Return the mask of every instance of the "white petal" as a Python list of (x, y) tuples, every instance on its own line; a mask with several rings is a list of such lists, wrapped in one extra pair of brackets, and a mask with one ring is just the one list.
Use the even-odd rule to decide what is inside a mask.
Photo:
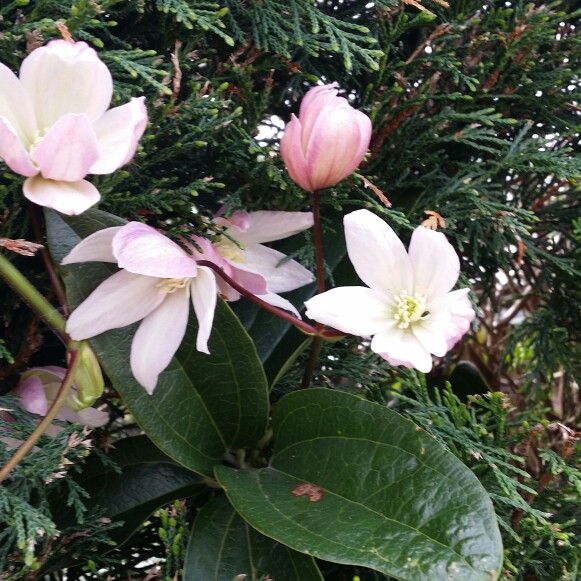
[(363, 287), (339, 287), (313, 297), (305, 303), (307, 308), (306, 316), (314, 320), (344, 332), (365, 337), (371, 336), (379, 332), (389, 324), (386, 305), (382, 296), (370, 289)]
[(23, 185), (23, 192), (25, 197), (38, 205), (50, 208), (67, 215), (76, 215), (80, 214), (98, 202), (100, 198), (100, 194), (94, 185), (85, 180), (81, 180), (72, 182), (48, 180), (38, 175), (26, 179)]
[(34, 176), (40, 172), (31, 160), (29, 152), (25, 147), (12, 124), (5, 117), (0, 117), (0, 157), (13, 172), (28, 177)]
[(274, 293), (266, 293), (268, 294), (258, 295), (256, 296), (271, 305), (291, 312), (295, 316), (300, 319), (300, 315), (297, 309), (286, 299)]
[(294, 260), (290, 259), (282, 253), (270, 248), (257, 244), (246, 247), (242, 255), (243, 263), (232, 263), (233, 266), (240, 267), (260, 274), (265, 278), (269, 291), (276, 293), (291, 291), (310, 283), (314, 280), (313, 274), (299, 263)]
[(153, 393), (160, 373), (168, 366), (182, 341), (187, 327), (190, 305), (187, 289), (182, 289), (168, 295), (162, 303), (142, 321), (134, 337), (131, 348), (131, 356), (130, 360), (132, 372), (136, 379), (146, 390), (149, 394)]
[(2, 89), (0, 92), (0, 116), (5, 118), (15, 130), (19, 138), (24, 144), (27, 147), (31, 145), (35, 138), (36, 128), (36, 121), (31, 99), (20, 81), (9, 68), (0, 63), (0, 86)]
[(93, 125), (98, 144), (99, 158), (91, 168), (89, 173), (96, 174), (106, 174), (111, 173), (128, 162), (134, 155), (139, 141), (147, 125), (147, 113), (144, 103), (144, 97), (134, 98), (128, 103), (122, 106), (114, 108), (108, 111), (99, 119)]
[(450, 292), (428, 306), (434, 313), (445, 312), (447, 316), (445, 333), (447, 346), (447, 350), (450, 350), (470, 328), (471, 323), (476, 315), (468, 297), (469, 291), (468, 287)]
[(131, 222), (121, 228), (113, 240), (113, 253), (117, 260), (119, 267), (133, 273), (162, 278), (187, 278), (196, 276), (197, 270), (196, 261), (174, 242), (150, 226), (136, 222)]
[(443, 233), (433, 231), (420, 225), (413, 233), (409, 249), (409, 255), (414, 275), (414, 290), (423, 294), (430, 299), (435, 299), (449, 292), (455, 284), (459, 276), (460, 268), (458, 255)]
[[(245, 245), (250, 244), (262, 243), (284, 239), (312, 227), (313, 223), (313, 216), (312, 212), (257, 211), (245, 214), (245, 228), (241, 229), (233, 225), (231, 226), (232, 230), (228, 232), (231, 236), (240, 242)], [(229, 220), (223, 220), (226, 224)], [(236, 218), (235, 214), (231, 218)]]
[(432, 367), (432, 360), (430, 354), (415, 336), (410, 329), (399, 329), (394, 322), (392, 328), (383, 331), (379, 334), (375, 335), (371, 343), (371, 349), (384, 358), (393, 365), (403, 365), (407, 367), (414, 368), (425, 373), (429, 372)]
[(412, 287), (412, 276), (411, 267), (407, 253), (401, 241), (392, 229), (381, 219), (367, 210), (358, 210), (345, 216), (344, 220), (346, 241), (349, 257), (358, 275), (365, 284), (388, 296), (398, 295), (401, 291), (410, 291)]
[(160, 282), (157, 278), (133, 274), (122, 270), (114, 274), (98, 286), (73, 312), (67, 322), (66, 331), (74, 340), (81, 340), (96, 336), (108, 330), (123, 327), (140, 320), (157, 308), (166, 297), (166, 293), (160, 292), (156, 285)]
[(62, 265), (91, 261), (117, 263), (112, 251), (112, 242), (115, 235), (121, 228), (121, 226), (104, 229), (96, 232), (79, 242), (61, 262)]
[(198, 322), (199, 328), (197, 336), (196, 346), (197, 350), (209, 354), (208, 346), (207, 344), (211, 333), (217, 299), (217, 287), (216, 278), (212, 270), (206, 267), (199, 267), (197, 277), (191, 280), (190, 289), (192, 302)]
[(418, 321), (411, 326), (411, 329), (416, 338), (420, 341), (425, 350), (436, 356), (442, 357), (448, 352), (446, 337), (446, 332), (449, 321), (449, 317), (438, 315), (432, 312), (427, 320), (423, 321)]
[(33, 100), (33, 106), (37, 116), (38, 127), (42, 130), (49, 128), (62, 116), (68, 113), (86, 113), (91, 120), (96, 120), (107, 110), (112, 96), (112, 77), (105, 64), (100, 60), (95, 51), (84, 42), (70, 43), (63, 40), (57, 40), (35, 50), (23, 61), (20, 71), (20, 80)]

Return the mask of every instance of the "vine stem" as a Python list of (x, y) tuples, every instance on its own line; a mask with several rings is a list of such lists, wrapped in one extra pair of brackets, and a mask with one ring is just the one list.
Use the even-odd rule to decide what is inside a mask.
[(61, 339), (65, 344), (69, 344), (70, 340), (66, 333), (66, 321), (54, 307), (39, 293), (13, 264), (4, 256), (0, 253), (0, 277), (27, 303), (51, 328)]
[(50, 425), (65, 402), (68, 396), (75, 378), (76, 371), (79, 359), (77, 350), (73, 348), (70, 352), (69, 366), (66, 375), (52, 404), (45, 417), (39, 423), (34, 430), (22, 445), (18, 448), (10, 459), (0, 470), (0, 481), (1, 483), (21, 461), (24, 457), (32, 448), (41, 436)]
[(321, 338), (331, 339), (345, 334), (332, 329), (327, 330), (319, 329), (297, 318), (283, 310), (270, 304), (263, 300), (258, 296), (251, 293), (244, 287), (238, 283), (228, 275), (217, 265), (210, 261), (204, 260), (197, 260), (197, 265), (207, 267), (211, 269), (215, 272), (234, 289), (254, 303), (280, 317), (299, 329), (308, 335), (315, 335)]
[[(325, 274), (323, 248), (322, 233), (320, 218), (320, 190), (313, 190), (313, 221), (315, 252), (317, 287), (317, 294), (325, 292)], [(301, 384), (301, 388), (305, 388), (309, 387), (322, 347), (322, 341), (321, 334), (324, 333), (322, 324), (317, 322), (316, 329), (311, 346), (310, 354), (304, 372)]]

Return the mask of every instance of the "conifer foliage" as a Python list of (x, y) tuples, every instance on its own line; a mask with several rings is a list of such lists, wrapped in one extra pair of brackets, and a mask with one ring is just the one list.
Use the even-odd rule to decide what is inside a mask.
[[(23, 177), (12, 171), (3, 144), (8, 85), (0, 85), (0, 567), (0, 579), (140, 579), (318, 581), (575, 581), (581, 577), (581, 476), (578, 440), (581, 429), (581, 202), (580, 119), (581, 7), (571, 0), (131, 0), (13, 0), (0, 4), (0, 62), (16, 74), (29, 54), (55, 40), (87, 43), (113, 78), (112, 109), (143, 96), (149, 122), (132, 158), (118, 169), (86, 177), (101, 197), (97, 205), (77, 216), (38, 206), (23, 196)], [(443, 244), (460, 266), (448, 295), (467, 287), (461, 332), (432, 358), (431, 371), (422, 374), (407, 360), (378, 349), (377, 330), (355, 337), (305, 318), (304, 303), (324, 290), (361, 286), (371, 274), (352, 257), (366, 232), (345, 241), (343, 217), (358, 215), (365, 222), (368, 212), (389, 225), (390, 254), (431, 244)], [(318, 192), (303, 191), (288, 174), (280, 142), (284, 128), (309, 123), (301, 104), (309, 89), (323, 84), (372, 121), (370, 146), (354, 174)], [(71, 312), (104, 288), (122, 295), (119, 272), (133, 292), (115, 313), (121, 319), (142, 299), (150, 305), (120, 329), (94, 315), (90, 323), (107, 331), (71, 337), (71, 325), (94, 304)], [(399, 331), (435, 315), (416, 294), (397, 292), (393, 301)], [(128, 257), (139, 234), (172, 250), (172, 260)], [(139, 373), (161, 352), (169, 354), (144, 384)], [(146, 336), (150, 313), (162, 313), (160, 292), (169, 317), (159, 316), (153, 341)], [(444, 280), (448, 264), (431, 262), (432, 280)], [(41, 371), (57, 366), (66, 378), (58, 386)], [(66, 388), (71, 390), (55, 419), (47, 415)], [(168, 347), (176, 323), (185, 338)], [(175, 304), (185, 296), (189, 314)]]

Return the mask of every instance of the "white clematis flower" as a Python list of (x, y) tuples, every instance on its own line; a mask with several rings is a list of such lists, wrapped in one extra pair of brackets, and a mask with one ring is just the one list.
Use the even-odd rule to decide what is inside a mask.
[(78, 215), (99, 201), (100, 195), (95, 186), (83, 178), (88, 174), (109, 174), (128, 162), (133, 156), (147, 123), (147, 114), (143, 97), (132, 99), (129, 103), (108, 110), (113, 92), (113, 84), (110, 72), (94, 50), (83, 42), (70, 43), (64, 40), (54, 40), (32, 52), (22, 63), (19, 79), (6, 65), (0, 64), (0, 157), (12, 171), (26, 177), (23, 186), (24, 196), (32, 202), (69, 215)]
[(209, 268), (198, 266), (195, 259), (167, 237), (147, 225), (133, 222), (121, 227), (109, 228), (96, 232), (79, 243), (63, 260), (62, 265), (88, 261), (115, 262), (122, 269), (100, 284), (71, 315), (67, 322), (67, 333), (75, 340), (88, 339), (111, 329), (120, 328), (142, 320), (133, 338), (130, 360), (131, 369), (138, 382), (151, 394), (155, 389), (159, 374), (167, 367), (184, 337), (189, 317), (189, 304), (191, 300), (199, 325), (196, 346), (198, 350), (207, 353), (217, 299), (217, 285), (215, 276)]
[(420, 226), (413, 233), (408, 254), (396, 234), (383, 220), (366, 210), (359, 210), (345, 216), (344, 221), (348, 255), (358, 275), (369, 287), (339, 287), (316, 296), (306, 302), (306, 316), (344, 332), (365, 337), (373, 337), (370, 348), (393, 365), (402, 365), (428, 373), (432, 367), (431, 354), (441, 357), (467, 332), (475, 314), (468, 298), (469, 288), (452, 291), (459, 275), (459, 258), (444, 234)]

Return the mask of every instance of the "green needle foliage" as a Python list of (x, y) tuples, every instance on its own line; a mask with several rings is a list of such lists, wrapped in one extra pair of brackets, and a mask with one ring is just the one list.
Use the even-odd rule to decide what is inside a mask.
[[(581, 458), (576, 444), (581, 426), (581, 168), (580, 147), (581, 6), (572, 0), (410, 0), (220, 0), (15, 0), (0, 3), (0, 62), (17, 72), (22, 60), (34, 49), (62, 36), (59, 27), (96, 48), (115, 81), (113, 106), (144, 94), (149, 114), (149, 125), (133, 160), (114, 174), (90, 177), (101, 193), (100, 210), (157, 227), (176, 237), (183, 232), (220, 234), (210, 219), (219, 210), (308, 210), (312, 199), (288, 177), (277, 149), (282, 130), (307, 90), (318, 82), (337, 82), (353, 106), (368, 114), (374, 126), (369, 152), (356, 174), (322, 194), (326, 240), (338, 240), (342, 230), (333, 216), (365, 206), (383, 217), (407, 243), (413, 228), (427, 219), (446, 234), (460, 255), (463, 286), (470, 286), (478, 317), (468, 335), (426, 376), (388, 365), (356, 337), (325, 345), (312, 385), (355, 394), (395, 410), (425, 430), (475, 474), (492, 500), (505, 547), (501, 581), (577, 581), (581, 575)], [(59, 437), (44, 436), (0, 488), (0, 579), (180, 579), (186, 561), (188, 539), (201, 508), (221, 493), (217, 480), (191, 472), (160, 452), (149, 450), (133, 464), (115, 446), (142, 433), (135, 419), (110, 383), (100, 404), (111, 413), (111, 423), (91, 435), (68, 423)], [(65, 365), (62, 346), (6, 285), (0, 285), (0, 438), (25, 439), (37, 421), (9, 394), (27, 368), (42, 365)], [(5, 240), (38, 240), (21, 193), (22, 181), (0, 161), (0, 248), (51, 302), (55, 297), (41, 259), (13, 253)], [(297, 388), (308, 356), (286, 329), (270, 355), (261, 355), (270, 382), (276, 375), (271, 404)], [(392, 579), (364, 567), (322, 562), (290, 549), (291, 558), (311, 572), (318, 567), (326, 581)], [(224, 454), (225, 465), (266, 470), (274, 451), (268, 433), (260, 443)], [(98, 486), (101, 479), (122, 498), (121, 481), (139, 483), (144, 494), (112, 509)], [(337, 284), (360, 284), (345, 260), (327, 261), (328, 275)], [(306, 235), (286, 252), (312, 267), (312, 240)], [(239, 313), (254, 340), (271, 341), (267, 332), (240, 306)], [(257, 546), (281, 546), (255, 531)], [(13, 454), (0, 444), (0, 466)], [(253, 579), (268, 579), (267, 573), (256, 571)]]

